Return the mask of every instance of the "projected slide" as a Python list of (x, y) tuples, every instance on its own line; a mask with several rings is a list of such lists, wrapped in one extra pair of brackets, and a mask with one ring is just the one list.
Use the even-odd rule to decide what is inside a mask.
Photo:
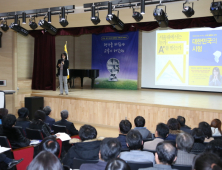
[(157, 31), (156, 34), (155, 71), (155, 85), (174, 86), (212, 87), (222, 87), (222, 78), (221, 74), (222, 68), (222, 30), (186, 30), (172, 31), (166, 30), (168, 31)]

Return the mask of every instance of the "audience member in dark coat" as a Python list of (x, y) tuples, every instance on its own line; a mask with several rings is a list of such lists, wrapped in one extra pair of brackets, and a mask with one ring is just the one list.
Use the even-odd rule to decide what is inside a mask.
[(205, 138), (204, 142), (207, 143), (215, 139), (212, 137), (212, 133), (211, 126), (206, 122), (200, 122), (198, 128), (200, 128), (203, 132), (205, 136)]
[(205, 136), (203, 132), (200, 128), (194, 128), (191, 133), (192, 137), (193, 135), (194, 140), (194, 144), (190, 153), (197, 154), (198, 154), (202, 153), (205, 149), (204, 140), (205, 140)]
[(117, 138), (120, 142), (122, 147), (121, 148), (121, 149), (125, 150), (123, 149), (128, 149), (127, 145), (126, 144), (126, 137), (127, 133), (131, 130), (132, 126), (131, 122), (128, 120), (122, 120), (119, 124), (119, 131), (120, 133), (118, 137)]
[(180, 116), (178, 116), (177, 119), (178, 123), (179, 121), (180, 126), (180, 130), (184, 131), (185, 132), (190, 134), (191, 132), (191, 128), (189, 126), (185, 125), (186, 120), (185, 119), (184, 117)]
[(0, 135), (3, 135), (3, 130), (2, 121), (3, 117), (7, 115), (8, 114), (8, 110), (4, 108), (0, 108)]
[(29, 128), (32, 129), (38, 129), (42, 131), (44, 137), (46, 137), (51, 135), (50, 132), (51, 131), (49, 127), (49, 126), (44, 123), (45, 117), (45, 112), (41, 110), (37, 110), (34, 115), (34, 120), (30, 123)]
[(10, 114), (6, 115), (3, 119), (3, 135), (6, 136), (10, 143), (12, 148), (13, 149), (29, 146), (30, 142), (30, 140), (24, 137), (18, 129), (12, 127), (15, 125), (16, 121), (16, 117), (14, 115)]
[(43, 110), (45, 113), (46, 114), (45, 121), (46, 124), (49, 124), (50, 128), (51, 128), (54, 123), (55, 125), (55, 119), (54, 119), (48, 116), (50, 115), (52, 110), (51, 109), (49, 106), (47, 106), (43, 108)]
[(222, 161), (222, 140), (220, 139), (216, 139), (218, 140), (214, 140), (210, 142), (206, 145), (205, 152), (212, 153), (213, 153), (219, 156)]
[(165, 140), (168, 140), (175, 141), (178, 134), (182, 133), (184, 132), (180, 130), (180, 125), (178, 121), (174, 118), (170, 118), (167, 123), (167, 125), (169, 128), (169, 134)]
[(153, 138), (152, 135), (152, 134), (145, 126), (144, 128), (145, 124), (145, 120), (142, 116), (138, 116), (134, 119), (134, 123), (136, 127), (133, 129), (139, 131), (142, 136), (143, 140), (147, 138)]
[(19, 116), (16, 121), (16, 125), (14, 126), (18, 126), (22, 127), (23, 130), (26, 136), (26, 128), (29, 127), (30, 123), (29, 118), (28, 120), (29, 110), (26, 108), (24, 107), (20, 109), (19, 108), (18, 113)]
[(67, 129), (69, 134), (72, 136), (74, 135), (78, 135), (78, 130), (77, 130), (72, 122), (67, 121), (68, 117), (68, 112), (67, 110), (63, 110), (62, 112), (61, 110), (61, 118), (63, 118), (59, 121), (55, 122), (55, 126), (56, 125), (66, 126)]
[(99, 159), (99, 155), (100, 145), (101, 141), (98, 139), (96, 139), (97, 135), (97, 132), (95, 128), (89, 125), (85, 125), (81, 127), (79, 131), (79, 136), (81, 140), (74, 138), (70, 140), (70, 143), (74, 145), (69, 149), (69, 150), (63, 159), (62, 162), (64, 165), (70, 166), (71, 169), (72, 167), (74, 157), (75, 158), (87, 160), (97, 160)]

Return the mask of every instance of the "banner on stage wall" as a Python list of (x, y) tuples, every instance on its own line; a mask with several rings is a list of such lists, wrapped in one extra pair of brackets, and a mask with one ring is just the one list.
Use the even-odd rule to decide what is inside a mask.
[(99, 77), (95, 81), (94, 88), (101, 88), (124, 89), (128, 89), (137, 90), (138, 61), (138, 31), (134, 32), (120, 33), (115, 33), (93, 34), (92, 37), (92, 69), (99, 69)]

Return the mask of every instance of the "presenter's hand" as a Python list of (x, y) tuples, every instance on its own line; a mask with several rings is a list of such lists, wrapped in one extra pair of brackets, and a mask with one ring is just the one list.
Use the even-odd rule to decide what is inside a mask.
[(64, 65), (64, 61), (63, 60), (62, 65)]

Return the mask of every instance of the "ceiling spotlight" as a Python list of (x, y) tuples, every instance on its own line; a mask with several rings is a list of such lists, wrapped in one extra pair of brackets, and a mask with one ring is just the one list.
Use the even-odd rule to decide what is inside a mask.
[(138, 22), (142, 20), (143, 19), (143, 15), (140, 13), (136, 11), (135, 10), (133, 7), (133, 13), (132, 17)]
[(24, 11), (22, 14), (22, 24), (26, 24), (26, 13)]
[(145, 14), (145, 0), (141, 0), (141, 14)]
[(222, 2), (221, 1), (217, 2), (214, 2), (214, 0), (211, 4), (210, 10), (213, 15), (215, 19), (218, 23), (222, 23)]
[(14, 18), (14, 25), (18, 25), (18, 15), (15, 15)]
[(52, 25), (43, 19), (44, 20), (40, 20), (38, 24), (40, 26), (50, 33), (50, 34), (55, 35), (57, 33), (57, 29)]
[(51, 11), (48, 11), (48, 23), (51, 23)]
[(186, 3), (187, 5), (188, 0), (185, 1), (187, 2), (183, 3), (183, 9), (182, 12), (187, 16), (185, 17), (190, 17), (194, 15), (195, 11), (193, 9), (193, 2), (192, 4), (192, 8), (189, 6), (184, 6)]
[(163, 5), (157, 5), (155, 9), (154, 10), (153, 15), (157, 21), (157, 23), (158, 23), (160, 27), (168, 27), (168, 19), (166, 13), (166, 5), (165, 8), (165, 13), (163, 9), (157, 7), (160, 6), (165, 6)]
[[(91, 22), (92, 20), (93, 24), (98, 25), (96, 24), (100, 23), (99, 14), (98, 10), (96, 13), (95, 9), (95, 5), (93, 4), (91, 8)], [(98, 16), (95, 15), (97, 12)]]
[(7, 31), (9, 28), (7, 24), (7, 23), (6, 19), (5, 21), (3, 17), (3, 21), (2, 21), (0, 26), (3, 31)]
[(108, 2), (108, 14), (106, 18), (106, 19), (115, 29), (119, 30), (123, 30), (124, 26), (124, 23), (120, 20), (118, 16), (119, 16), (119, 10), (117, 16), (114, 14), (112, 14), (112, 2)]
[(27, 36), (29, 34), (28, 30), (27, 30), (19, 25), (20, 24), (11, 23), (11, 25), (9, 27), (20, 34), (24, 36)]
[(31, 17), (29, 20), (29, 25), (31, 29), (35, 30), (38, 26), (35, 21), (35, 17)]
[(65, 7), (62, 7), (61, 10), (61, 14), (60, 19), (59, 23), (60, 21), (61, 26), (65, 27), (69, 24), (67, 20), (67, 16), (65, 16)]

